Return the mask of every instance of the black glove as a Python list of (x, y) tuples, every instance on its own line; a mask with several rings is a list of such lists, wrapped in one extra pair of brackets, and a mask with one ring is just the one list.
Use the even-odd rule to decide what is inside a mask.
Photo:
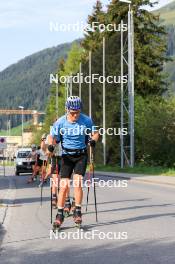
[(96, 145), (96, 141), (91, 138), (89, 139), (89, 143), (91, 147), (95, 147)]
[(54, 152), (54, 146), (52, 145), (48, 145), (48, 151), (52, 153)]

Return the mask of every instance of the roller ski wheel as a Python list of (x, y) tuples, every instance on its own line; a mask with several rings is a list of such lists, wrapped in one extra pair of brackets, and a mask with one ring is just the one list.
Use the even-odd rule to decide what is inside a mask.
[(54, 233), (59, 232), (61, 228), (61, 225), (58, 224), (54, 222), (53, 224), (53, 228), (52, 229)]

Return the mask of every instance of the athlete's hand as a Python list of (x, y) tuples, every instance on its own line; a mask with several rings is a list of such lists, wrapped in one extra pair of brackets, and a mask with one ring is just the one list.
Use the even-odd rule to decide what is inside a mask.
[(52, 145), (48, 145), (48, 151), (51, 153), (55, 152), (54, 151), (54, 146)]
[(95, 147), (96, 145), (96, 141), (91, 138), (89, 140), (89, 144), (91, 147)]

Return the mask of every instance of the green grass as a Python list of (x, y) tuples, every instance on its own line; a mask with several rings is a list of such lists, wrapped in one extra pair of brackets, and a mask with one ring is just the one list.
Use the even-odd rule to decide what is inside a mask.
[[(5, 166), (15, 166), (15, 165), (14, 161), (8, 161), (6, 162), (7, 161), (4, 162)], [(0, 161), (0, 166), (3, 166), (3, 161)]]
[(170, 176), (175, 176), (175, 169), (171, 168), (154, 167), (150, 167), (142, 165), (137, 165), (133, 168), (129, 168), (129, 167), (122, 169), (118, 166), (113, 166), (109, 165), (103, 166), (105, 165), (96, 164), (95, 166), (95, 170), (99, 171), (114, 172), (132, 173), (140, 174), (151, 175), (156, 175), (161, 176), (159, 175)]
[[(15, 127), (11, 129), (10, 134), (10, 136), (21, 136), (22, 130), (21, 124), (20, 126)], [(8, 131), (4, 130), (1, 130), (0, 132), (0, 136), (9, 136)], [(26, 128), (31, 124), (29, 122), (25, 122), (24, 124), (24, 128)]]

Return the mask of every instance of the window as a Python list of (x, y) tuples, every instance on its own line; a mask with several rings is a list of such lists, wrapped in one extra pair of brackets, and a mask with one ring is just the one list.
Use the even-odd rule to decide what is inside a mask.
[(29, 156), (30, 152), (31, 151), (27, 151), (25, 152), (18, 152), (17, 158), (27, 158)]

